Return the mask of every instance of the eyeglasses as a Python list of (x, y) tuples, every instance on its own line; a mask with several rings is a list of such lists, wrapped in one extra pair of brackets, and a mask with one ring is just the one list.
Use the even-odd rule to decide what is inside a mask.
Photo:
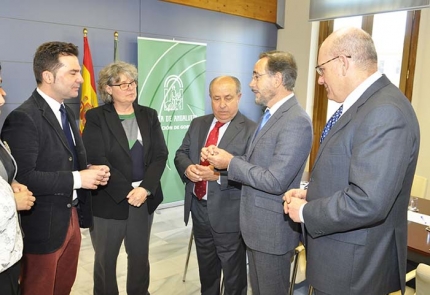
[(261, 74), (254, 72), (252, 76), (252, 79), (258, 81), (260, 77), (269, 74), (267, 73)]
[[(341, 55), (340, 55), (338, 56), (337, 56), (321, 64), (316, 66), (315, 69), (320, 76), (323, 76), (324, 72), (322, 71), (325, 69), (321, 68), (322, 66), (327, 64), (332, 61), (341, 57)], [(351, 58), (352, 56), (348, 55), (350, 56), (344, 56), (347, 58)]]
[(127, 83), (127, 82), (119, 84), (114, 85), (114, 84), (108, 86), (117, 86), (122, 90), (124, 91), (129, 89), (130, 88), (135, 88), (136, 86), (136, 82), (134, 79), (134, 81)]

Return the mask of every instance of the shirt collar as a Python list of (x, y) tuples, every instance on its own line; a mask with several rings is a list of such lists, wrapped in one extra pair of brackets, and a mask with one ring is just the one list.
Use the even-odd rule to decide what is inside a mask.
[(287, 96), (274, 104), (271, 108), (267, 108), (265, 109), (269, 109), (270, 115), (272, 116), (284, 103), (294, 96), (294, 93), (292, 93)]
[(46, 94), (41, 90), (38, 88), (37, 87), (37, 91), (42, 97), (50, 107), (54, 113), (55, 114), (59, 111), (62, 104), (63, 103), (60, 103)]
[(349, 94), (343, 103), (343, 110), (342, 114), (346, 112), (362, 95), (371, 85), (379, 79), (382, 75), (379, 71), (377, 71), (365, 80)]

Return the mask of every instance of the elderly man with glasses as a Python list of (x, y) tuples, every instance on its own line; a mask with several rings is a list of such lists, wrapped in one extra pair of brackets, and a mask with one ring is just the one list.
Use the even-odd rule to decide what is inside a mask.
[(419, 151), (420, 133), (417, 118), (408, 99), (385, 76), (378, 72), (376, 50), (371, 36), (359, 28), (343, 28), (330, 35), (321, 46), (318, 57), (320, 64), (316, 69), (319, 75), (318, 83), (326, 88), (328, 99), (343, 104), (328, 122), (320, 139), (321, 144), (311, 172), (308, 190), (292, 189), (285, 194), (284, 210), (294, 221), (304, 223), (307, 243), (307, 278), (317, 294), (345, 295), (377, 295), (386, 294), (401, 289), (404, 293), (407, 249), (407, 208)]

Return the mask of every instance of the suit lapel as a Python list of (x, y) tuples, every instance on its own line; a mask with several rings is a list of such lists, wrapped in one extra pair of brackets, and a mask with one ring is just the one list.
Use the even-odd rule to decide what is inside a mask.
[(71, 153), (68, 143), (67, 139), (59, 122), (57, 118), (53, 112), (51, 108), (42, 96), (35, 90), (33, 93), (33, 97), (42, 113), (42, 117), (45, 119), (55, 132), (60, 139), (65, 148)]
[(367, 102), (377, 91), (391, 83), (385, 75), (382, 75), (379, 79), (374, 82), (360, 97), (340, 118), (332, 128), (321, 144), (318, 150), (316, 158), (314, 162), (312, 170), (313, 170), (317, 163), (323, 151), (332, 137), (341, 130), (353, 119), (361, 106)]
[[(147, 116), (145, 116), (145, 109), (137, 104), (133, 104), (135, 114), (137, 122), (141, 135), (142, 139), (142, 143), (144, 150), (144, 155), (148, 155), (150, 144), (150, 131), (149, 120), (146, 120)], [(145, 157), (145, 161), (147, 160)]]
[(117, 140), (119, 144), (127, 155), (130, 157), (129, 151), (128, 140), (125, 132), (117, 113), (114, 108), (113, 104), (105, 104), (103, 107), (107, 125), (112, 132), (113, 137)]
[[(254, 132), (255, 137), (249, 147), (247, 154), (249, 156), (251, 155), (254, 149), (258, 142), (265, 134), (267, 132), (276, 124), (279, 119), (281, 119), (288, 110), (295, 105), (298, 104), (297, 99), (293, 96), (281, 105), (277, 111), (273, 114), (272, 114), (270, 118), (260, 131), (257, 133), (256, 137)], [(261, 121), (261, 119), (260, 118), (259, 125)], [(257, 130), (258, 126), (256, 129)]]
[(199, 156), (200, 154), (200, 150), (205, 146), (207, 137), (210, 130), (210, 127), (212, 123), (214, 116), (215, 115), (210, 115), (205, 117), (202, 125), (200, 129), (199, 127), (198, 141), (200, 146), (199, 147)]
[(225, 149), (229, 144), (236, 136), (240, 131), (243, 123), (244, 119), (241, 113), (239, 111), (228, 126), (225, 132), (218, 145), (220, 148)]
[(321, 154), (326, 146), (327, 144), (333, 136), (335, 134), (341, 130), (350, 122), (352, 118), (352, 114), (355, 114), (357, 110), (357, 106), (353, 106), (345, 112), (334, 125), (330, 130), (328, 134), (320, 145), (320, 146), (313, 166), (314, 168), (319, 159)]
[[(65, 106), (67, 115), (75, 141), (76, 153), (78, 157), (78, 166), (81, 170), (82, 169), (86, 168), (87, 162), (85, 149), (82, 142), (80, 133), (76, 123), (75, 124), (76, 121), (72, 111), (71, 108), (66, 105)], [(62, 132), (63, 134), (64, 136), (64, 132)], [(66, 138), (65, 135), (64, 138)], [(68, 144), (67, 147), (68, 149)]]
[[(72, 151), (71, 151), (66, 137), (61, 125), (60, 124), (52, 109), (41, 95), (35, 90), (33, 93), (33, 97), (42, 113), (42, 117), (49, 123), (59, 138), (65, 148), (73, 155)], [(73, 135), (75, 142), (76, 149), (76, 153), (78, 157), (78, 167), (81, 169), (85, 167), (87, 162), (85, 150), (81, 139), (79, 130), (78, 130), (73, 112), (70, 107), (65, 104), (66, 111), (69, 122)]]

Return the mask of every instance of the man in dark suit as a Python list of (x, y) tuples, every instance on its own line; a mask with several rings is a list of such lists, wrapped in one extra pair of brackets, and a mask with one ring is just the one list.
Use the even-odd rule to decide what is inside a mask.
[[(193, 231), (196, 244), (201, 286), (201, 293), (207, 295), (216, 295), (220, 293), (220, 286), (221, 270), (223, 271), (226, 295), (241, 294), (246, 294), (247, 288), (246, 253), (244, 244), (239, 230), (240, 184), (229, 180), (227, 170), (216, 170), (211, 166), (206, 166), (200, 162), (200, 150), (209, 141), (213, 134), (211, 130), (216, 130), (218, 122), (224, 124), (219, 129), (219, 133), (213, 144), (223, 148), (235, 155), (243, 155), (255, 129), (255, 123), (247, 118), (238, 111), (241, 94), (241, 85), (237, 78), (230, 76), (221, 76), (212, 80), (209, 89), (213, 114), (200, 117), (193, 120), (186, 134), (182, 144), (176, 153), (175, 164), (179, 174), (186, 184), (185, 191), (184, 220), (187, 225), (191, 211), (193, 223)], [(203, 186), (204, 193), (199, 192), (199, 185)]]
[(30, 189), (36, 198), (35, 203), (31, 210), (21, 213), (22, 226), (24, 234), (24, 251), (21, 275), (22, 295), (58, 295), (69, 294), (76, 275), (81, 236), (79, 227), (89, 227), (92, 221), (90, 193), (87, 189), (96, 189), (98, 185), (106, 185), (110, 174), (108, 166), (92, 166), (87, 169), (86, 154), (71, 108), (64, 106), (64, 101), (77, 96), (80, 85), (83, 81), (80, 71), (77, 48), (74, 44), (59, 42), (49, 42), (41, 45), (34, 55), (33, 68), (37, 84), (37, 88), (28, 100), (8, 115), (2, 130), (2, 139), (8, 143), (19, 168), (16, 179)]
[(329, 99), (342, 104), (342, 115), (337, 114), (338, 122), (330, 120), (331, 130), (325, 130), (317, 156), (311, 172), (308, 190), (292, 190), (285, 194), (285, 211), (295, 222), (304, 222), (307, 234), (307, 278), (318, 294), (345, 295), (377, 295), (386, 294), (401, 289), (404, 293), (407, 252), (407, 208), (418, 155), (420, 138), (418, 122), (409, 100), (386, 77), (378, 72), (377, 53), (370, 35), (359, 28), (343, 28), (330, 35), (323, 43), (319, 51), (317, 71), (319, 75), (318, 83), (325, 86)]
[(261, 54), (254, 68), (252, 80), (250, 86), (255, 95), (255, 103), (266, 107), (266, 112), (258, 127), (251, 143), (244, 156), (236, 156), (218, 147), (212, 146), (202, 149), (202, 157), (209, 160), (211, 164), (220, 169), (228, 167), (228, 179), (243, 184), (242, 188), (240, 214), (240, 229), (247, 247), (252, 294), (270, 295), (287, 294), (289, 287), (291, 257), (299, 240), (297, 225), (284, 215), (282, 204), (282, 197), (284, 192), (293, 187), (299, 187), (301, 178), (312, 143), (312, 125), (309, 117), (299, 105), (293, 91), (297, 75), (297, 69), (294, 57), (290, 53), (274, 51)]

